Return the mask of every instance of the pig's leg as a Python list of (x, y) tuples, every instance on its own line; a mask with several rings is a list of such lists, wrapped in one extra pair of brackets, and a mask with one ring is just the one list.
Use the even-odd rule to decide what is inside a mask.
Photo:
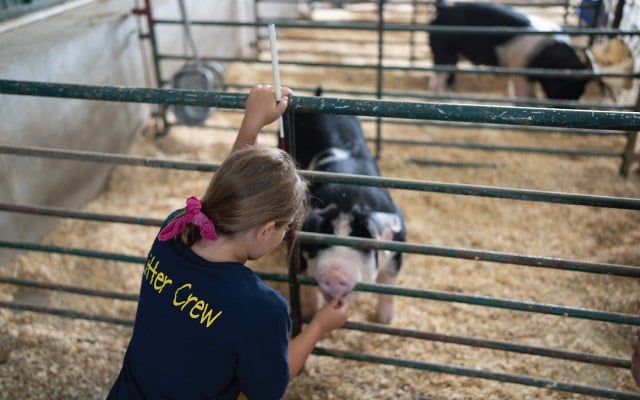
[[(388, 295), (380, 294), (378, 300), (378, 304), (375, 318), (376, 322), (384, 324), (389, 324), (393, 318), (394, 314), (394, 296)], [(396, 276), (390, 274), (383, 269), (379, 272), (377, 277), (376, 282), (380, 284), (394, 284), (396, 280)]]
[(512, 99), (525, 98), (531, 99), (535, 98), (535, 87), (533, 82), (529, 81), (526, 77), (520, 76), (513, 76), (509, 81), (509, 95)]
[(444, 89), (447, 82), (448, 74), (449, 73), (443, 72), (436, 72), (429, 80), (429, 90), (435, 92), (442, 92)]

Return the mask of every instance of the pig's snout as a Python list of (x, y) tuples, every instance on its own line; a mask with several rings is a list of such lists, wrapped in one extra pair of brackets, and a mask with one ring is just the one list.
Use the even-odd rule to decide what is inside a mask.
[(331, 272), (324, 274), (318, 281), (319, 288), (327, 301), (337, 297), (345, 297), (350, 293), (354, 285), (349, 278), (338, 271), (331, 271)]

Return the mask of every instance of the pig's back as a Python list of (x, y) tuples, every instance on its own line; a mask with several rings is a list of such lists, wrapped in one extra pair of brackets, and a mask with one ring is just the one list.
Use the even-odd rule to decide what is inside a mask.
[(300, 168), (307, 169), (315, 158), (324, 151), (334, 148), (341, 149), (349, 153), (351, 157), (362, 159), (366, 158), (368, 152), (359, 119), (355, 116), (347, 115), (336, 115), (317, 113), (295, 113), (294, 117), (295, 135), (295, 158)]

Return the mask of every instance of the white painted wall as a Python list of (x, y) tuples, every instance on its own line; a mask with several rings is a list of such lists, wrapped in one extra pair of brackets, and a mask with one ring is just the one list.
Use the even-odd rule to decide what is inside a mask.
[[(156, 87), (156, 79), (151, 70), (149, 41), (139, 39), (139, 29), (147, 33), (146, 20), (131, 13), (135, 5), (143, 6), (143, 0), (76, 0), (17, 19), (0, 23), (0, 77), (4, 79), (131, 87)], [(0, 94), (0, 140), (2, 144), (85, 150), (112, 153), (124, 153), (138, 134), (148, 126), (152, 105), (143, 104), (77, 100)], [(45, 205), (74, 208), (81, 207), (102, 191), (112, 167), (108, 164), (57, 160), (0, 154), (0, 201), (28, 205)], [(54, 227), (61, 219), (32, 216), (0, 211), (0, 240), (23, 241), (37, 241)], [(227, 28), (192, 29), (202, 53), (239, 56), (253, 41), (253, 29), (230, 35)], [(204, 1), (185, 0), (192, 20), (240, 20), (253, 21), (253, 0), (226, 0)], [(158, 28), (158, 38), (162, 51), (183, 54), (182, 26)], [(177, 0), (153, 0), (154, 18), (178, 19)], [(0, 266), (16, 252), (0, 248)], [(166, 69), (167, 77), (173, 73), (170, 67)]]

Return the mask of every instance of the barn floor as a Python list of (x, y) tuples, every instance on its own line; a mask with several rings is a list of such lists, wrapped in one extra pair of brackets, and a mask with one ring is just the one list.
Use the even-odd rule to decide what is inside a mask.
[[(640, 266), (640, 213), (632, 211), (394, 190), (391, 195), (405, 212), (409, 242)], [(103, 399), (118, 372), (131, 330), (117, 325), (0, 309), (0, 399)], [(433, 181), (625, 197), (640, 197), (640, 177), (637, 164), (627, 178), (620, 177), (618, 158), (555, 155), (384, 144), (379, 162), (383, 176)], [(481, 295), (627, 313), (640, 313), (640, 283), (637, 279), (408, 254), (398, 281), (399, 286)], [(520, 343), (628, 359), (632, 327), (613, 324), (427, 300), (398, 298), (394, 327)], [(585, 397), (525, 386), (438, 373), (316, 356), (310, 356), (304, 373), (293, 381), (284, 399), (580, 399)], [(325, 347), (531, 376), (571, 383), (637, 391), (627, 370), (422, 340), (342, 330), (331, 334), (319, 344)], [(138, 167), (117, 166), (103, 194), (87, 206), (87, 211), (162, 218), (171, 210), (183, 206), (186, 196), (202, 194), (207, 185), (210, 174)], [(138, 292), (142, 265), (49, 254), (23, 253), (1, 271), (3, 275), (129, 293)], [(435, 126), (384, 124), (382, 132), (385, 138), (484, 143), (519, 146), (622, 150), (625, 141), (620, 137), (573, 135), (547, 130), (535, 133), (485, 128), (447, 128)], [(211, 162), (223, 160), (235, 133), (222, 127), (236, 128), (240, 113), (218, 110), (208, 122), (209, 128), (173, 127), (169, 135), (158, 139), (151, 128), (130, 149), (132, 155)], [(157, 229), (119, 224), (63, 220), (57, 229), (44, 239), (45, 243), (145, 256)], [(135, 303), (0, 285), (0, 300), (34, 303), (133, 320)], [(320, 84), (338, 88), (372, 86), (373, 76), (357, 71), (325, 71), (309, 73), (300, 67), (281, 68), (281, 82), (291, 88)], [(269, 83), (272, 79), (270, 67), (235, 64), (226, 69), (227, 82)], [(505, 82), (499, 79), (468, 77), (460, 80), (458, 90), (502, 96)], [(424, 73), (393, 72), (384, 79), (396, 88), (426, 89), (428, 78)], [(362, 292), (352, 306), (352, 321), (369, 321), (376, 298)], [(257, 270), (285, 271), (285, 247), (251, 265)], [(274, 125), (259, 139), (266, 144), (275, 144)], [(372, 138), (376, 127), (365, 121), (365, 133)], [(591, 87), (588, 100), (598, 99), (599, 93)], [(411, 163), (411, 158), (426, 160), (425, 164)], [(272, 284), (286, 294), (286, 285)]]

